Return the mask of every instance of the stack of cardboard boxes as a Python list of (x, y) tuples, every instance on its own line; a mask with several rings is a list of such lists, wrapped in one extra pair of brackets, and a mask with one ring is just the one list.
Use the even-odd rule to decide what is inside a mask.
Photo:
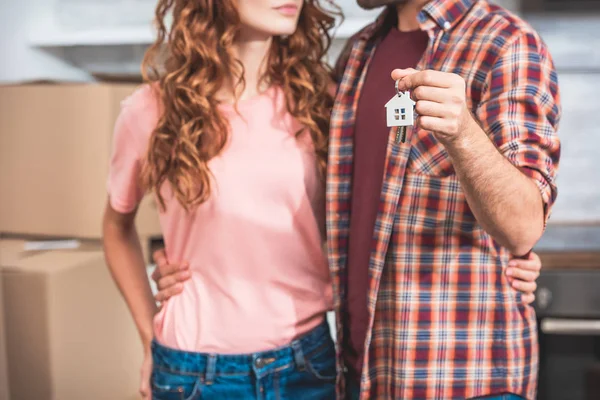
[[(6, 351), (7, 351), (4, 324), (4, 313), (3, 290), (3, 277), (1, 272), (0, 275), (0, 400), (9, 400), (8, 373)], [(0, 264), (2, 261), (0, 259)]]
[[(136, 397), (142, 351), (135, 327), (106, 267), (101, 247), (102, 216), (106, 202), (106, 182), (114, 123), (119, 111), (121, 100), (134, 91), (136, 84), (76, 84), (70, 85), (32, 84), (0, 87), (0, 399), (23, 400), (128, 400)], [(137, 226), (147, 258), (149, 253), (147, 243), (160, 236), (157, 210), (153, 200), (147, 197), (138, 210)], [(76, 239), (86, 246), (67, 250), (28, 251), (26, 243), (39, 240)]]

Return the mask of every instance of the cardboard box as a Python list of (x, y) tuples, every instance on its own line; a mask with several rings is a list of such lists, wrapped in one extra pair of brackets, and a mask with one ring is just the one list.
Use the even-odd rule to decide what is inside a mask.
[(109, 274), (100, 251), (50, 251), (30, 255), (22, 250), (23, 241), (0, 241), (0, 273), (3, 279), (3, 288), (9, 383), (12, 400), (42, 399), (47, 400), (123, 400), (135, 398), (139, 384), (139, 370), (142, 359), (142, 347), (131, 317)]
[(7, 367), (6, 346), (5, 334), (4, 319), (3, 292), (2, 288), (3, 284), (2, 274), (0, 274), (0, 400), (9, 400), (8, 373)]
[[(103, 243), (101, 239), (68, 239), (64, 240), (53, 238), (44, 238), (13, 235), (13, 236), (4, 235), (4, 239), (19, 239), (23, 242), (20, 247), (29, 255), (44, 252), (51, 250), (99, 251), (103, 251)], [(141, 236), (139, 239), (143, 256), (146, 264), (153, 264), (152, 255), (153, 249), (164, 248), (163, 240)]]
[[(107, 198), (106, 183), (114, 124), (120, 109), (120, 101), (135, 90), (136, 85), (126, 84), (33, 84), (28, 85), (0, 87), (0, 232), (20, 235), (77, 238), (101, 238), (102, 217)], [(157, 209), (152, 198), (148, 195), (139, 209), (137, 223), (140, 237), (161, 236)]]
[[(4, 302), (3, 275), (0, 271), (0, 400), (10, 400), (10, 392), (8, 374), (7, 350), (6, 343), (6, 325), (4, 313)], [(0, 268), (3, 263), (7, 263), (9, 265), (15, 264), (21, 255), (20, 250), (25, 242), (16, 240), (0, 240)]]

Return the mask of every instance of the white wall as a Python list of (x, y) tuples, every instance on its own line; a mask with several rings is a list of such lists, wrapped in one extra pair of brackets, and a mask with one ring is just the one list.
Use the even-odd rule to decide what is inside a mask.
[(0, 0), (0, 50), (2, 54), (2, 62), (0, 62), (0, 83), (11, 83), (15, 82), (48, 79), (55, 80), (81, 80), (88, 79), (89, 75), (85, 72), (72, 66), (60, 56), (64, 53), (62, 49), (45, 50), (31, 49), (28, 43), (30, 28), (38, 20), (41, 15), (49, 14), (53, 4), (53, 0)]
[[(92, 79), (88, 72), (106, 74), (128, 75), (139, 71), (139, 64), (144, 49), (142, 45), (112, 46), (34, 47), (30, 45), (30, 39), (35, 34), (43, 39), (45, 30), (51, 33), (57, 28), (71, 29), (76, 33), (76, 28), (97, 27), (103, 24), (117, 28), (124, 23), (138, 24), (145, 19), (151, 17), (154, 0), (109, 1), (105, 0), (0, 0), (0, 49), (3, 55), (3, 61), (0, 65), (0, 83), (6, 83), (37, 80), (58, 80), (75, 81)], [(347, 18), (363, 18), (372, 19), (380, 10), (366, 11), (358, 7), (355, 0), (338, 0)], [(71, 13), (59, 13), (58, 3), (76, 5), (95, 5), (98, 17), (90, 19), (94, 14), (94, 9), (87, 13), (80, 7)], [(346, 39), (336, 39), (332, 46), (330, 59), (335, 60)], [(121, 17), (110, 18), (106, 15), (107, 5), (123, 11)], [(519, 0), (496, 0), (504, 5), (514, 9)], [(139, 10), (136, 16), (128, 17), (133, 9)], [(77, 11), (83, 15), (77, 20)]]

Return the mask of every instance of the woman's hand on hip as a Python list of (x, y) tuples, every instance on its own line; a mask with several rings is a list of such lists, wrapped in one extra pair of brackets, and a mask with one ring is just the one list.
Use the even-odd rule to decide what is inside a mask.
[(523, 302), (530, 305), (535, 299), (535, 292), (537, 288), (536, 280), (539, 277), (542, 265), (539, 256), (532, 251), (527, 259), (521, 259), (515, 258), (510, 260), (509, 265), (505, 272), (512, 287), (517, 290), (523, 293), (522, 298)]

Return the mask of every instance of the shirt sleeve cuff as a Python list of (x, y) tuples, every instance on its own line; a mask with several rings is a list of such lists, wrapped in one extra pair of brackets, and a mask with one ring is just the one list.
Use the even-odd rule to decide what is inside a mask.
[(536, 169), (529, 167), (521, 167), (520, 170), (523, 173), (528, 177), (533, 180), (541, 194), (544, 210), (544, 229), (546, 225), (551, 214), (550, 210), (554, 199), (553, 192), (555, 190), (542, 173)]
[(132, 212), (137, 208), (138, 204), (137, 202), (133, 202), (124, 196), (120, 196), (112, 190), (110, 180), (107, 183), (107, 191), (109, 199), (109, 203), (112, 208), (116, 211), (122, 214), (128, 214)]

